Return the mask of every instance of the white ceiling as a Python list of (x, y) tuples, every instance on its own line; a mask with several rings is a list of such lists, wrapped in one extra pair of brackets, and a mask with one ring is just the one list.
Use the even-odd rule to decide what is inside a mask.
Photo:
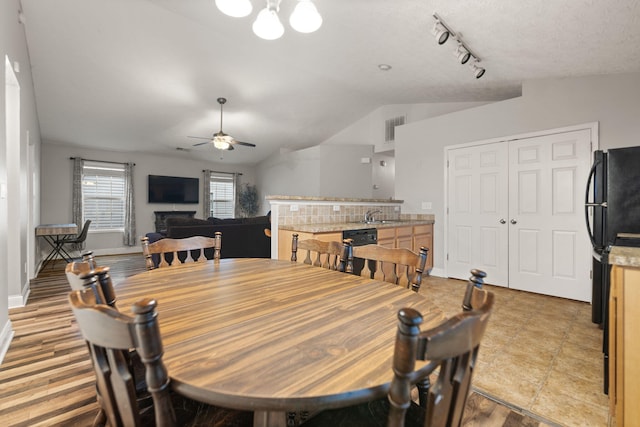
[[(208, 136), (219, 130), (218, 97), (226, 97), (223, 131), (239, 140), (255, 143), (257, 148), (239, 147), (223, 156), (226, 163), (257, 163), (282, 147), (294, 149), (316, 145), (383, 105), (463, 101), (496, 101), (520, 95), (522, 80), (640, 71), (640, 1), (632, 0), (314, 0), (325, 22), (313, 35), (294, 32), (287, 22), (296, 0), (282, 0), (280, 15), (286, 34), (276, 42), (258, 39), (250, 26), (265, 0), (252, 0), (254, 11), (249, 18), (231, 18), (219, 12), (211, 0), (21, 0), (43, 140), (122, 151), (139, 151), (220, 160), (218, 151), (207, 145), (195, 148), (187, 135)], [(438, 46), (431, 32), (436, 11), (481, 59), (487, 73), (480, 79), (474, 79), (468, 66), (459, 65), (453, 55), (454, 43)], [(385, 73), (377, 68), (382, 62), (394, 67)], [(190, 149), (189, 153), (176, 151), (176, 147)]]

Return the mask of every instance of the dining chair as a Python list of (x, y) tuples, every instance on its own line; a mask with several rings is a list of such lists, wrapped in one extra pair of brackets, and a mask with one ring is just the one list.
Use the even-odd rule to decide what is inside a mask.
[[(226, 426), (247, 427), (253, 425), (253, 416), (251, 412), (240, 411), (206, 405), (192, 400), (178, 394), (172, 390), (169, 376), (162, 360), (163, 350), (156, 310), (157, 304), (154, 299), (144, 299), (134, 304), (132, 310), (134, 317), (125, 315), (113, 307), (98, 303), (91, 289), (71, 291), (69, 298), (71, 307), (83, 337), (87, 341), (96, 379), (98, 401), (107, 418), (109, 426), (142, 426), (153, 425), (166, 427), (179, 426)], [(150, 408), (141, 407), (141, 402), (136, 395), (135, 383), (128, 366), (125, 355), (131, 347), (136, 349), (145, 367), (145, 377), (152, 402)]]
[[(201, 262), (207, 260), (207, 252), (213, 252), (212, 258), (219, 261), (222, 244), (222, 232), (215, 232), (214, 238), (201, 236), (196, 236), (180, 239), (168, 238), (164, 238), (150, 244), (148, 237), (142, 237), (141, 241), (143, 253), (147, 269), (152, 269), (185, 263), (196, 262)], [(153, 259), (155, 254), (158, 259)]]
[[(318, 413), (301, 426), (308, 427), (330, 426), (335, 427), (378, 427), (407, 427), (443, 427), (460, 426), (473, 375), (478, 352), (494, 303), (494, 294), (469, 281), (465, 295), (470, 308), (425, 331), (419, 331), (423, 318), (419, 311), (412, 308), (403, 308), (398, 313), (398, 324), (393, 359), (393, 376), (388, 393), (385, 398), (345, 408), (326, 410)], [(411, 399), (411, 387), (421, 381), (428, 387), (421, 396), (418, 404)], [(416, 369), (416, 360), (426, 361), (426, 364)], [(428, 376), (432, 376), (436, 379), (431, 383)]]
[(292, 236), (292, 246), (291, 262), (297, 262), (297, 253), (299, 249), (306, 251), (303, 263), (314, 266), (322, 267), (333, 270), (345, 271), (345, 260), (346, 260), (344, 244), (333, 241), (322, 241), (315, 239), (311, 239), (299, 240), (299, 235), (295, 232)]
[(85, 242), (87, 237), (89, 228), (92, 220), (86, 220), (81, 231), (75, 236), (63, 238), (59, 241), (60, 246), (60, 250), (69, 260), (74, 258), (70, 256), (70, 254), (63, 248), (67, 245), (75, 245), (77, 251), (79, 250), (81, 245)]
[(411, 289), (417, 293), (420, 289), (427, 259), (428, 249), (422, 246), (418, 254), (406, 248), (389, 248), (378, 245), (372, 244), (362, 246), (351, 246), (349, 252), (347, 262), (349, 270), (353, 271), (352, 264), (353, 258), (361, 258), (365, 260), (364, 265), (359, 274), (364, 277), (380, 280), (400, 285)]

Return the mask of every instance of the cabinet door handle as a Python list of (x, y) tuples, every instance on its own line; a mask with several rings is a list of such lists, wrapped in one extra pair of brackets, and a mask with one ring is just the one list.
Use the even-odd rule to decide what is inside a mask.
[(506, 222), (507, 221), (503, 218), (499, 220), (500, 224), (505, 224)]
[(512, 224), (517, 224), (517, 221), (515, 219), (511, 219), (510, 222)]

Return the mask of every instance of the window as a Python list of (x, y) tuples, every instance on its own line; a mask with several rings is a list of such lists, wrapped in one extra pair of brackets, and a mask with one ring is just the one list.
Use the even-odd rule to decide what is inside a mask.
[(210, 216), (220, 218), (233, 218), (235, 209), (235, 183), (234, 174), (230, 173), (217, 173), (212, 172), (210, 180)]
[(85, 161), (83, 166), (82, 189), (82, 198), (83, 220), (92, 219), (91, 229), (95, 230), (124, 231), (125, 213), (125, 182), (124, 165), (104, 162)]

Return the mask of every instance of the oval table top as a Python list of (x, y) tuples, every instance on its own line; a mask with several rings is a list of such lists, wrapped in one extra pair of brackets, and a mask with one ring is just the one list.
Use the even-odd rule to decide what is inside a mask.
[(424, 315), (423, 328), (434, 326), (445, 317), (425, 296), (395, 285), (299, 263), (269, 259), (224, 259), (219, 261), (186, 264), (148, 271), (128, 278), (116, 285), (119, 309), (130, 315), (131, 303), (143, 297), (154, 297), (158, 303), (159, 322), (165, 350), (164, 359), (175, 390), (191, 398), (211, 404), (246, 410), (263, 411), (315, 410), (346, 406), (381, 397), (386, 394), (393, 375), (391, 367), (397, 323), (397, 311), (403, 307), (413, 307)]

